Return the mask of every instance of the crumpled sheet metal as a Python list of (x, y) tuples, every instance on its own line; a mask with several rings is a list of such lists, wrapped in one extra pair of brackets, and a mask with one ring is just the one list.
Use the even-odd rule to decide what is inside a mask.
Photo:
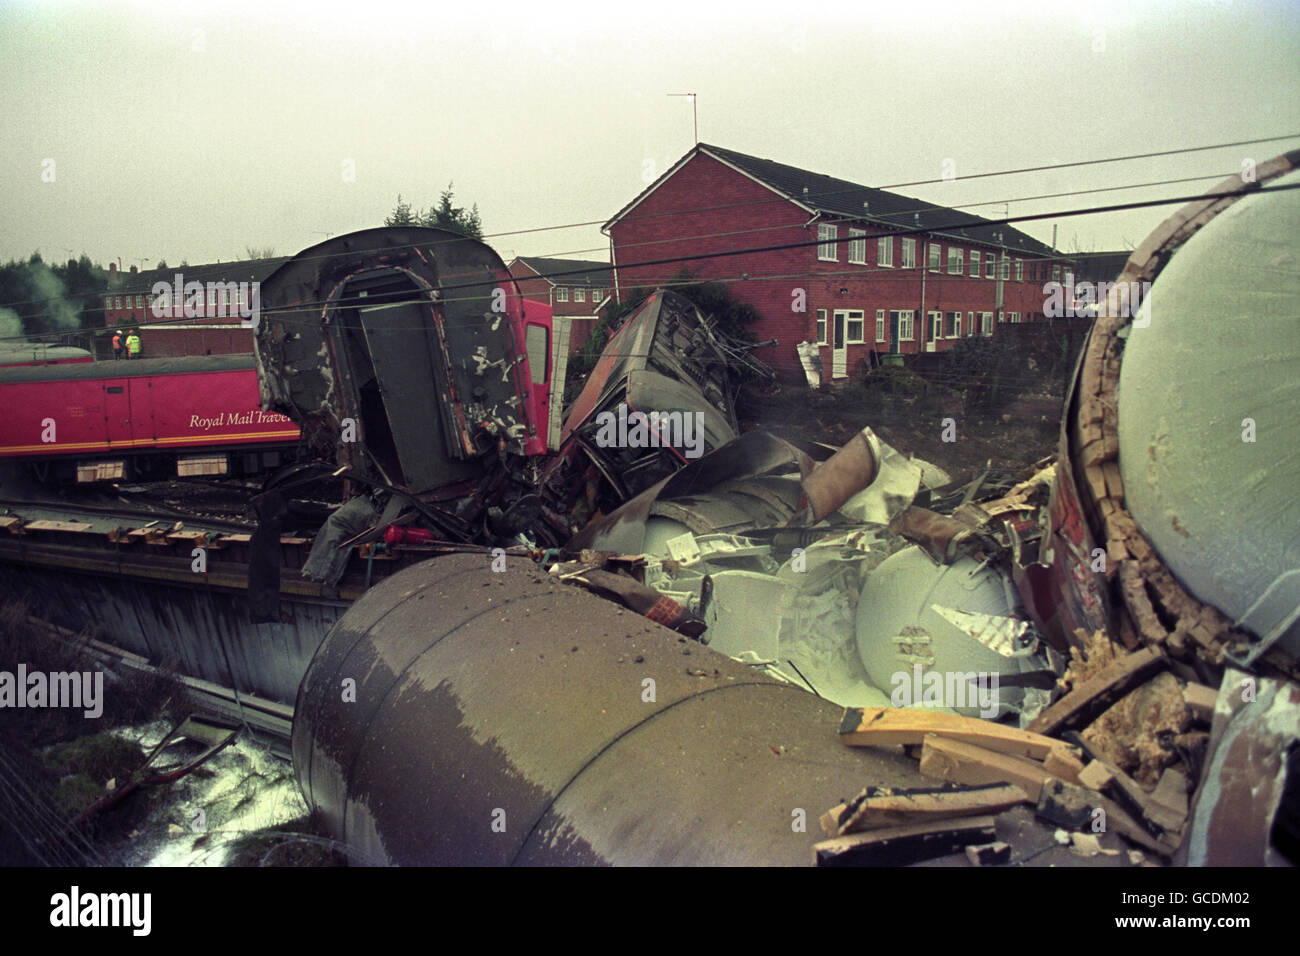
[(565, 550), (574, 551), (583, 549), (612, 550), (627, 554), (637, 554), (643, 551), (645, 523), (657, 501), (702, 494), (727, 481), (742, 480), (775, 471), (797, 469), (802, 476), (810, 474), (815, 466), (812, 457), (794, 445), (766, 432), (755, 431), (744, 434), (713, 452), (689, 463), (671, 476), (646, 489), (610, 514), (589, 524), (569, 541)]
[(1253, 676), (1230, 667), (1225, 672), (1216, 704), (1211, 738), (1201, 782), (1193, 800), (1191, 819), (1184, 845), (1188, 866), (1241, 866), (1284, 865), (1286, 861), (1270, 845), (1270, 834), (1286, 780), (1286, 750), (1300, 739), (1300, 686), (1294, 682)]

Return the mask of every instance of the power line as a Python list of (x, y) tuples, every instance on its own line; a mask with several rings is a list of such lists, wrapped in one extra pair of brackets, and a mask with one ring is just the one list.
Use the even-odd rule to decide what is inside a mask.
[[(1223, 193), (1204, 193), (1196, 195), (1141, 201), (1107, 206), (1004, 217), (998, 220), (986, 220), (982, 225), (994, 227), (1018, 222), (1052, 218), (1066, 218), (1079, 215), (1094, 214), (1216, 198), (1238, 197), (1245, 194), (1238, 189)], [(819, 238), (794, 242), (686, 255), (619, 264), (616, 268), (620, 271), (657, 265), (674, 264), (774, 251), (778, 251), (853, 241), (836, 239), (829, 243)], [(866, 238), (903, 237), (941, 232), (965, 227), (970, 224), (957, 223), (953, 225), (939, 225), (921, 226), (905, 229), (898, 228)], [(328, 304), (326, 300), (301, 302), (273, 310), (262, 310), (260, 314), (273, 315), (317, 305), (323, 306)], [(534, 278), (552, 279), (588, 274), (590, 269), (574, 269), (542, 273)], [(462, 289), (481, 287), (489, 283), (480, 280), (470, 283), (448, 284), (440, 287), (440, 293)], [(1273, 192), (1296, 188), (1295, 186), (1275, 186), (1271, 187), (1259, 187), (1249, 192)], [(1027, 257), (1037, 261), (1068, 257), (1043, 257), (1027, 252)], [(456, 241), (465, 241), (462, 236), (455, 239), (435, 240), (433, 244)], [(1109, 191), (1123, 187), (1109, 187), (1102, 190), (1087, 190), (1079, 192)], [(374, 251), (386, 251), (407, 247), (395, 246)], [(463, 301), (440, 296), (442, 302)], [(140, 322), (141, 327), (159, 323)], [(37, 335), (62, 334), (66, 333), (31, 333)], [(169, 317), (158, 321), (177, 321)], [(738, 234), (745, 234), (751, 230), (741, 230)], [(77, 332), (95, 331), (82, 329)], [(1197, 147), (1193, 150), (1213, 147)], [(1211, 178), (1207, 176), (1193, 179)], [(70, 330), (67, 334), (75, 334)]]
[[(957, 177), (903, 182), (876, 187), (855, 186), (851, 189), (831, 190), (820, 193), (810, 193), (806, 198), (822, 198), (866, 188), (886, 191), (904, 187), (970, 180), (1080, 167), (1199, 152), (1299, 138), (1299, 133), (1172, 149), (1153, 152), (1101, 158), (986, 172)], [(742, 202), (668, 211), (638, 216), (638, 220), (746, 207), (773, 203), (788, 202), (788, 198), (783, 196)], [(484, 234), (480, 240), (532, 234), (549, 231), (604, 225), (608, 219), (577, 222)], [(886, 218), (918, 212), (957, 208), (980, 204), (976, 203), (953, 207), (932, 204), (879, 218)], [(389, 249), (428, 247), (450, 242), (462, 241), (465, 237), (458, 237), (384, 248)], [(333, 254), (314, 257), (300, 256), (289, 257), (297, 261), (310, 261), (316, 258), (330, 258)], [(377, 248), (349, 250), (355, 254), (385, 250)], [(981, 227), (992, 223), (983, 222), (976, 224), (969, 223), (963, 224), (966, 228)], [(994, 204), (1016, 200), (997, 200), (987, 204)], [(708, 144), (697, 144), (696, 149), (708, 148)]]

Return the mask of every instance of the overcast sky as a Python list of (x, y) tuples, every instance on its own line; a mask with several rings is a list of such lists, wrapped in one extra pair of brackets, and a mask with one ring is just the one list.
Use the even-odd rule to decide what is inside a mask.
[[(501, 235), (608, 218), (644, 188), (643, 175), (671, 166), (694, 142), (690, 101), (669, 93), (696, 92), (700, 140), (874, 186), (941, 177), (948, 159), (957, 175), (1300, 133), (1300, 3), (1233, 0), (1098, 3), (920, 2), (830, 4), (677, 2), (417, 3), (17, 3), (0, 0), (0, 260), (40, 251), (48, 261), (79, 254), (128, 266), (243, 258), (250, 245), (289, 255), (328, 236), (381, 224), (399, 196), (425, 207), (453, 180), (458, 201), (477, 203), (488, 239), (507, 260), (517, 254), (607, 258), (607, 241), (597, 226)], [(1300, 147), (1294, 137), (1256, 146), (898, 190), (920, 198), (952, 205), (1240, 171), (1242, 162)], [(1173, 207), (1058, 219), (1061, 249), (1113, 249), (1139, 242)], [(1013, 215), (1076, 208), (1200, 191), (1210, 181), (1011, 204)], [(1051, 242), (1052, 220), (1021, 226)], [(1003, 206), (970, 210), (1000, 216)]]

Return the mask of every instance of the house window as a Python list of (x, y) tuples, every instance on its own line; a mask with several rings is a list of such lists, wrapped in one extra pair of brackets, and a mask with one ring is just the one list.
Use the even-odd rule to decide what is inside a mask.
[(951, 275), (961, 275), (964, 270), (964, 250), (950, 246), (948, 250), (948, 273)]
[(848, 262), (852, 264), (866, 264), (866, 246), (865, 231), (854, 229), (849, 229), (849, 234), (850, 238)]
[(1020, 312), (1010, 312), (1010, 324), (1020, 324)]
[(845, 315), (845, 338), (846, 344), (861, 344), (865, 342), (864, 335), (864, 310), (837, 310), (835, 315)]
[(576, 287), (574, 290), (573, 302), (586, 302), (586, 290), (582, 287)]
[(989, 279), (995, 278), (995, 271), (996, 265), (994, 253), (990, 252), (986, 254), (985, 267), (985, 277)]
[(998, 324), (1005, 324), (1005, 313), (1002, 311), (998, 311)]
[(569, 291), (567, 287), (556, 287), (556, 302), (569, 302)]
[(993, 333), (993, 314), (990, 312), (981, 312), (981, 330), (984, 336), (991, 336)]
[(1052, 265), (1052, 282), (1060, 282), (1060, 265)]
[(930, 340), (936, 341), (942, 338), (942, 313), (938, 311), (933, 311), (929, 313), (931, 325), (931, 331)]
[(121, 296), (115, 297), (114, 304), (115, 309), (122, 309), (121, 300)]
[(604, 292), (603, 288), (593, 288), (591, 301), (594, 303), (598, 303), (604, 299)]
[(886, 328), (885, 324), (886, 314), (885, 310), (876, 310), (876, 343), (882, 343), (886, 341)]
[(972, 250), (970, 262), (970, 277), (978, 278), (980, 275), (981, 253), (977, 250)]
[(962, 313), (957, 311), (948, 312), (948, 327), (949, 325), (948, 337), (953, 338), (960, 337), (962, 324)]
[(999, 277), (1002, 281), (1006, 281), (1010, 279), (1010, 259), (1004, 252), (999, 259)]
[(912, 238), (903, 238), (901, 241), (902, 247), (901, 258), (902, 256), (901, 267), (905, 269), (911, 269), (916, 268), (916, 240)]
[(967, 337), (976, 334), (975, 314), (972, 310), (967, 313), (966, 330)]
[(893, 267), (893, 256), (894, 242), (893, 237), (880, 237), (877, 239), (878, 261), (878, 267)]
[(909, 341), (913, 339), (914, 333), (914, 311), (908, 310), (891, 312), (891, 317), (897, 317), (898, 333), (898, 341)]
[(818, 247), (818, 259), (826, 261), (838, 261), (837, 245), (835, 241), (838, 236), (838, 227), (833, 224), (818, 224), (818, 238), (821, 243)]
[(143, 295), (135, 295), (135, 308), (139, 309), (143, 308)]
[(1016, 281), (1024, 281), (1024, 264), (1023, 260), (1017, 259), (1015, 261), (1015, 277)]
[(941, 272), (941, 249), (939, 244), (935, 243), (929, 243), (929, 271), (934, 273)]
[(827, 310), (823, 309), (817, 309), (817, 345), (828, 345), (827, 330)]

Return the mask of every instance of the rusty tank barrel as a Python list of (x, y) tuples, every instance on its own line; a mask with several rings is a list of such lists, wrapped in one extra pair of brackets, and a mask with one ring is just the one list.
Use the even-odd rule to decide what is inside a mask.
[(450, 555), (409, 568), (371, 589), (342, 618), (323, 642), (300, 687), (293, 729), (293, 762), (300, 788), (331, 834), (373, 863), (465, 865), (686, 864), (808, 865), (819, 832), (819, 814), (868, 785), (923, 786), (913, 764), (898, 754), (847, 748), (837, 738), (840, 708), (584, 592), (559, 583), (525, 560), (513, 561), (504, 573), (494, 573), (484, 555)]

